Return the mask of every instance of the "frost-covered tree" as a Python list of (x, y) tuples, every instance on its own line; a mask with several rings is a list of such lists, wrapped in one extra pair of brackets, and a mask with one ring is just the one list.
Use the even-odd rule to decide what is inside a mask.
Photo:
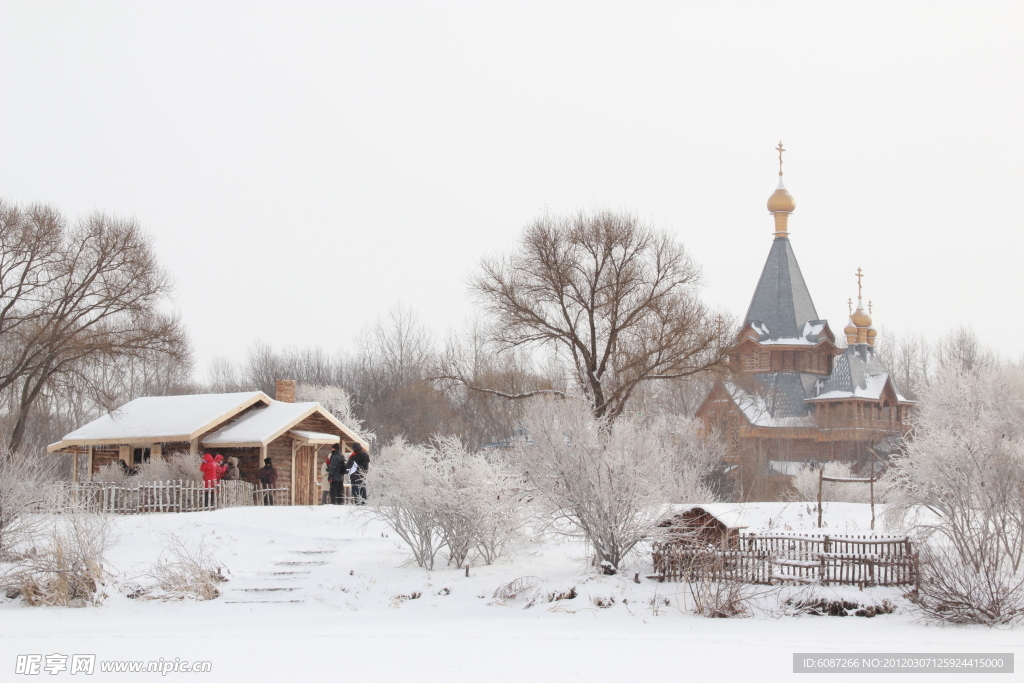
[(903, 453), (894, 462), (889, 512), (911, 524), (929, 540), (924, 553), (935, 561), (924, 564), (921, 603), (929, 614), (937, 618), (965, 622), (1003, 623), (1024, 618), (1024, 369), (1018, 366), (968, 368), (963, 363), (939, 373), (923, 393), (921, 403), (914, 417), (914, 432)]
[(594, 416), (586, 401), (539, 399), (528, 409), (524, 424), (529, 437), (518, 441), (513, 450), (517, 464), (526, 473), (531, 495), (557, 531), (585, 538), (593, 548), (595, 565), (614, 573), (631, 550), (647, 537), (666, 512), (666, 504), (677, 502), (697, 503), (713, 500), (713, 494), (703, 482), (725, 453), (719, 440), (700, 438), (695, 421), (676, 417), (660, 417), (646, 420), (623, 414), (614, 422)]
[(356, 416), (351, 396), (345, 389), (339, 386), (312, 384), (298, 384), (296, 391), (296, 400), (301, 401), (317, 402), (335, 417), (348, 427), (358, 436), (369, 443), (376, 439), (376, 435), (371, 431), (365, 428), (364, 421)]
[(371, 514), (388, 525), (409, 547), (417, 565), (433, 570), (438, 551), (446, 555), (449, 566), (460, 566), (469, 558), (476, 558), (485, 563), (490, 563), (512, 551), (512, 543), (523, 523), (522, 506), (523, 492), (519, 482), (501, 462), (470, 451), (456, 438), (442, 438), (433, 446), (410, 444), (399, 437), (383, 448), (370, 469), (367, 480)]

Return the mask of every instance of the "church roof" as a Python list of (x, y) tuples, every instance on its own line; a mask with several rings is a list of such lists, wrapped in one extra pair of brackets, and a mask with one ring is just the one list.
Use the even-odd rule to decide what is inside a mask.
[(820, 322), (788, 237), (777, 237), (773, 242), (743, 324), (756, 324), (765, 331), (771, 340), (804, 338), (806, 323), (816, 324)]
[(809, 400), (822, 400), (852, 398), (880, 399), (887, 382), (891, 385), (899, 401), (910, 403), (899, 391), (888, 372), (875, 353), (874, 348), (865, 344), (851, 344), (835, 359), (832, 373), (825, 379), (819, 382), (817, 389)]
[(750, 377), (754, 384), (742, 387), (730, 382), (725, 385), (727, 392), (749, 421), (756, 426), (812, 426), (814, 423), (808, 421), (809, 409), (805, 401), (813, 390), (816, 376), (806, 373), (784, 372), (760, 373)]

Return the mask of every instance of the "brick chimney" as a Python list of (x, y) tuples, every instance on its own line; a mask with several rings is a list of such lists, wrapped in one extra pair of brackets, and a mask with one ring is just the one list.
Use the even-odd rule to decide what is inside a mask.
[(275, 400), (282, 402), (294, 403), (296, 399), (296, 381), (292, 380), (276, 380), (275, 389)]

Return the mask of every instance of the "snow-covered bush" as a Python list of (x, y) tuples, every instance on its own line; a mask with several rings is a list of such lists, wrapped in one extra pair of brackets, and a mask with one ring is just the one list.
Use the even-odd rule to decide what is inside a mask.
[(200, 470), (201, 458), (199, 454), (191, 454), (187, 452), (180, 452), (165, 455), (160, 458), (154, 457), (148, 462), (139, 464), (136, 468), (136, 474), (131, 478), (132, 482), (142, 483), (172, 481), (202, 481), (202, 474)]
[[(19, 452), (10, 453), (0, 449), (0, 564), (5, 562), (26, 551), (33, 545), (33, 541), (45, 528), (48, 520), (37, 512), (50, 509), (47, 503), (54, 491), (54, 459), (29, 456)], [(0, 566), (0, 575), (5, 571)]]
[[(830, 502), (870, 503), (871, 488), (867, 483), (833, 482), (824, 481), (822, 487), (822, 501)], [(799, 501), (817, 501), (820, 467), (804, 466), (793, 477), (791, 483), (796, 492), (795, 499)], [(824, 464), (825, 477), (848, 478), (859, 478), (853, 473), (849, 463), (831, 462)], [(890, 484), (885, 480), (875, 481), (874, 488), (875, 503), (883, 502)]]
[(373, 443), (376, 439), (376, 434), (365, 428), (364, 421), (356, 417), (354, 413), (351, 395), (341, 386), (313, 384), (299, 384), (296, 390), (296, 401), (302, 401), (317, 402), (367, 443)]
[(106, 464), (97, 469), (92, 481), (119, 484), (131, 486), (148, 483), (170, 481), (202, 481), (202, 474), (199, 468), (202, 456), (198, 454), (193, 455), (187, 452), (180, 452), (158, 457), (154, 457), (148, 462), (141, 463), (130, 470), (126, 470), (118, 461)]
[(594, 549), (594, 564), (613, 574), (636, 545), (646, 538), (666, 513), (666, 503), (683, 502), (694, 503), (714, 500), (704, 480), (725, 454), (719, 441), (700, 438), (695, 421), (676, 417), (659, 417), (646, 420), (631, 416), (621, 416), (612, 423), (594, 416), (584, 401), (540, 399), (528, 407), (525, 424), (529, 439), (520, 439), (512, 449), (517, 464), (525, 474), (532, 498), (557, 532), (584, 537)]
[(104, 515), (75, 511), (49, 517), (49, 526), (33, 540), (39, 543), (30, 554), (22, 556), (16, 564), (16, 569), (5, 581), (7, 591), (13, 589), (27, 605), (78, 607), (101, 602), (104, 596), (103, 589), (108, 575), (104, 566), (106, 553), (112, 548), (116, 540), (109, 517)]
[(444, 550), (449, 566), (459, 566), (474, 553), (483, 562), (490, 563), (511, 549), (514, 536), (522, 525), (520, 510), (521, 487), (502, 466), (468, 450), (456, 438), (440, 439), (436, 447), (412, 445), (399, 438), (384, 447), (367, 474), (367, 486), (373, 515), (390, 526), (409, 547), (417, 565), (433, 570), (436, 554)]
[(926, 615), (936, 619), (965, 623), (1007, 623), (1024, 619), (1024, 367), (1012, 366), (970, 372), (961, 368), (944, 371), (925, 389), (914, 419), (914, 434), (901, 455), (897, 456), (889, 476), (893, 484), (887, 513), (918, 531), (925, 543), (919, 602)]
[(439, 526), (449, 566), (461, 566), (472, 552), (483, 562), (489, 564), (511, 552), (513, 540), (523, 524), (522, 506), (523, 502), (521, 484), (499, 462), (471, 452), (455, 437), (440, 440), (434, 452), (440, 486), (436, 511)]
[(165, 534), (162, 538), (164, 548), (156, 562), (145, 572), (145, 576), (155, 581), (155, 590), (147, 592), (145, 597), (153, 599), (178, 600), (187, 598), (199, 600), (212, 600), (220, 595), (219, 583), (226, 581), (223, 569), (214, 556), (212, 549), (201, 540), (193, 541), (171, 534)]
[(409, 547), (416, 564), (427, 569), (433, 569), (435, 558), (441, 544), (437, 512), (439, 481), (431, 452), (424, 446), (409, 444), (399, 437), (382, 449), (367, 473), (366, 482), (371, 514), (389, 526)]

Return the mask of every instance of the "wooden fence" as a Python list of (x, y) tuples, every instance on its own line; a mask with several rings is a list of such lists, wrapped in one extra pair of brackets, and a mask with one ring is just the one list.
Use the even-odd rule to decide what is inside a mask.
[(74, 483), (60, 482), (55, 495), (49, 497), (47, 508), (59, 510), (75, 508), (95, 512), (119, 514), (139, 514), (161, 512), (189, 512), (213, 510), (223, 508), (273, 504), (273, 496), (280, 502), (288, 500), (289, 488), (262, 489), (243, 481), (220, 481), (213, 487), (207, 489), (202, 481), (181, 480), (141, 483), (126, 483), (94, 482)]
[(807, 533), (791, 534), (747, 534), (739, 536), (729, 547), (721, 548), (681, 540), (655, 544), (653, 553), (655, 572), (652, 578), (678, 581), (705, 578), (763, 584), (803, 583), (868, 586), (916, 585), (918, 580), (918, 558), (908, 537)]

